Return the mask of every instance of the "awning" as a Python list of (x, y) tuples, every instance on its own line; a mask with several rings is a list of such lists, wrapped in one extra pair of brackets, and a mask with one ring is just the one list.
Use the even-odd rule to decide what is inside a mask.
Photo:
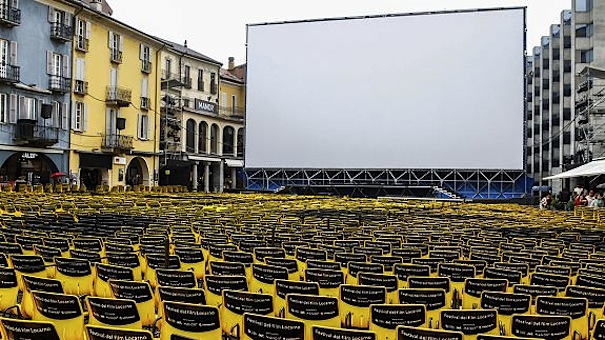
[(548, 180), (568, 178), (578, 177), (595, 176), (605, 174), (605, 159), (599, 159), (580, 166), (576, 168), (570, 170), (556, 175), (544, 178), (544, 180)]
[(243, 160), (239, 160), (225, 159), (225, 164), (226, 162), (227, 167), (234, 168), (241, 168), (245, 165), (244, 164)]
[(215, 158), (199, 156), (191, 155), (189, 155), (187, 156), (188, 160), (196, 161), (215, 162), (219, 162), (222, 160), (219, 158)]

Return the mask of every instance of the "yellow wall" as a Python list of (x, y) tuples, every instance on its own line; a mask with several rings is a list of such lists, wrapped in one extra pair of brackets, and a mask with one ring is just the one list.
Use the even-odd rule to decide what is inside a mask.
[[(107, 94), (107, 87), (110, 83), (110, 74), (112, 66), (118, 69), (117, 83), (119, 87), (130, 89), (132, 93), (130, 106), (119, 108), (119, 117), (126, 118), (126, 127), (119, 135), (134, 136), (134, 149), (129, 153), (115, 155), (127, 158), (128, 163), (137, 153), (144, 152), (141, 156), (147, 164), (151, 179), (153, 176), (154, 168), (158, 169), (159, 158), (156, 154), (159, 150), (159, 116), (160, 98), (159, 80), (157, 69), (156, 53), (162, 45), (140, 33), (121, 25), (110, 19), (84, 12), (78, 17), (91, 23), (89, 47), (86, 53), (77, 50), (74, 43), (74, 55), (72, 68), (75, 78), (76, 58), (83, 58), (85, 62), (85, 79), (88, 83), (88, 95), (73, 94), (73, 102), (80, 101), (85, 103), (87, 110), (87, 124), (85, 132), (71, 131), (71, 143), (70, 172), (78, 173), (80, 165), (78, 151), (101, 153), (102, 135), (106, 133), (106, 114), (108, 106), (105, 101)], [(110, 62), (110, 51), (108, 39), (109, 30), (123, 36), (122, 63), (117, 64)], [(137, 135), (137, 121), (139, 113), (147, 114), (149, 118), (150, 128), (148, 140), (138, 140)], [(151, 74), (141, 72), (140, 48), (141, 42), (151, 47)], [(150, 101), (150, 108), (147, 112), (140, 110), (141, 99), (141, 82), (144, 77), (148, 77), (148, 97)], [(126, 184), (124, 181), (118, 182), (118, 171), (122, 168), (125, 174), (125, 166), (114, 164), (112, 169), (103, 179), (108, 181), (110, 186)]]
[(236, 106), (243, 109), (245, 106), (245, 88), (243, 84), (238, 84), (221, 79), (219, 90), (219, 100), (222, 100), (223, 96), (222, 93), (226, 93), (227, 102), (225, 103), (221, 102), (220, 105), (225, 108), (227, 108), (227, 112), (231, 112), (232, 106), (231, 98), (234, 94), (236, 97)]

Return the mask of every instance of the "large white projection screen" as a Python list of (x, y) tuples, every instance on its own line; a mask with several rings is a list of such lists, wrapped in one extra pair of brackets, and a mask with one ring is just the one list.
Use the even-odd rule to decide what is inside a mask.
[(392, 169), (523, 169), (525, 8), (498, 9), (335, 19), (249, 25), (247, 55), (247, 110), (245, 164), (247, 168)]

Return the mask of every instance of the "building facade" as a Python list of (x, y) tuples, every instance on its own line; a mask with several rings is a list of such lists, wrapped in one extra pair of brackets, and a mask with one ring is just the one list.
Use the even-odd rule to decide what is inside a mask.
[(64, 172), (68, 171), (69, 147), (69, 120), (73, 26), (73, 16), (76, 8), (65, 1), (39, 0), (34, 1), (2, 0), (0, 6), (0, 182), (5, 183), (22, 182), (34, 184), (52, 182), (51, 175), (57, 172)]
[(74, 24), (73, 59), (73, 97), (71, 113), (71, 144), (69, 162), (69, 171), (90, 190), (100, 185), (114, 186), (131, 185), (154, 186), (157, 182), (159, 167), (159, 116), (160, 98), (158, 66), (157, 60), (164, 43), (101, 12), (101, 7), (80, 7)]
[[(221, 63), (189, 48), (185, 45), (169, 42), (165, 42), (171, 46), (163, 50), (160, 57), (162, 79), (161, 83), (162, 95), (160, 147), (163, 154), (161, 161), (160, 184), (175, 184), (189, 186), (193, 191), (222, 192), (225, 188), (225, 182), (230, 187), (235, 187), (237, 182), (237, 170), (243, 166), (243, 158), (237, 154), (237, 133), (243, 126), (243, 116), (240, 110), (227, 111), (231, 106), (225, 106), (221, 101)], [(236, 106), (241, 108), (241, 102), (236, 98)]]
[(596, 158), (605, 156), (605, 127), (604, 112), (599, 113), (599, 101), (589, 97), (597, 93), (591, 83), (590, 92), (588, 86), (580, 87), (580, 84), (589, 85), (581, 75), (586, 66), (605, 67), (605, 2), (590, 0), (572, 0), (572, 9), (562, 11), (560, 23), (551, 25), (549, 35), (542, 37), (540, 46), (533, 47), (532, 54), (527, 60), (527, 82), (526, 167), (527, 173), (543, 186), (549, 185), (554, 193), (572, 188), (576, 183), (569, 179), (546, 182), (541, 179), (565, 171)]

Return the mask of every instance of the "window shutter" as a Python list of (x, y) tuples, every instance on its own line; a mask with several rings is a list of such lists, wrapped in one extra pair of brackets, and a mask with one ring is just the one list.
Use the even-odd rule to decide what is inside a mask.
[(12, 0), (11, 3), (12, 7), (14, 8), (18, 8), (19, 6), (19, 0)]
[(110, 49), (114, 47), (114, 35), (113, 31), (108, 31), (108, 45)]
[(63, 55), (62, 58), (63, 73), (62, 76), (68, 78), (69, 78), (69, 59), (67, 55)]
[(119, 51), (123, 51), (123, 37), (124, 36), (120, 35), (118, 37), (118, 43), (119, 45), (118, 44)]
[(75, 79), (83, 81), (84, 79), (84, 59), (80, 58), (77, 58), (76, 61), (76, 66)]
[(72, 26), (72, 15), (68, 13), (65, 13), (64, 16), (64, 24), (67, 26)]
[[(37, 120), (38, 118), (41, 114), (42, 105), (44, 104), (44, 100), (40, 99), (39, 99), (37, 100), (36, 101), (36, 106), (35, 110), (32, 115), (33, 119)], [(51, 118), (52, 119), (51, 123), (54, 127), (54, 117), (57, 116), (53, 114)], [(51, 101), (51, 105), (53, 104)], [(53, 106), (53, 110), (54, 112), (54, 108)]]
[(47, 51), (47, 58), (46, 56), (47, 62), (47, 74), (52, 75), (53, 73), (53, 52), (51, 51)]
[(71, 116), (71, 129), (75, 131), (77, 131), (76, 128), (77, 102), (73, 101), (75, 102), (72, 102)]
[(86, 103), (83, 103), (82, 105), (83, 111), (82, 109), (81, 124), (81, 131), (85, 131), (87, 130), (88, 122), (88, 108)]
[(17, 108), (18, 104), (17, 99), (17, 95), (15, 94), (10, 94), (9, 105), (9, 123), (16, 123), (17, 121)]
[(141, 133), (142, 117), (141, 113), (137, 114), (137, 137), (138, 139), (142, 139), (143, 137)]
[(141, 97), (145, 97), (148, 98), (148, 79), (149, 78), (145, 77), (142, 79), (141, 88)]
[(144, 52), (145, 46), (144, 44), (140, 44), (140, 60), (144, 60)]
[(150, 122), (149, 115), (147, 115), (145, 116), (146, 124), (146, 134), (145, 138), (147, 141), (150, 137), (150, 130), (151, 126)]
[(66, 130), (68, 130), (68, 106), (66, 102), (63, 102), (61, 106), (61, 129)]
[(55, 9), (51, 6), (49, 6), (48, 15), (48, 20), (51, 24), (52, 23), (55, 21)]
[(18, 50), (17, 46), (18, 46), (16, 41), (11, 41), (10, 44), (10, 64), (13, 65), (17, 65), (17, 60)]
[(90, 39), (91, 31), (91, 23), (87, 21), (85, 21), (85, 35), (86, 39)]
[(51, 119), (52, 123), (52, 127), (57, 128), (61, 127), (60, 126), (60, 111), (61, 107), (60, 103), (56, 101), (52, 101), (51, 103), (52, 107), (52, 114)]

